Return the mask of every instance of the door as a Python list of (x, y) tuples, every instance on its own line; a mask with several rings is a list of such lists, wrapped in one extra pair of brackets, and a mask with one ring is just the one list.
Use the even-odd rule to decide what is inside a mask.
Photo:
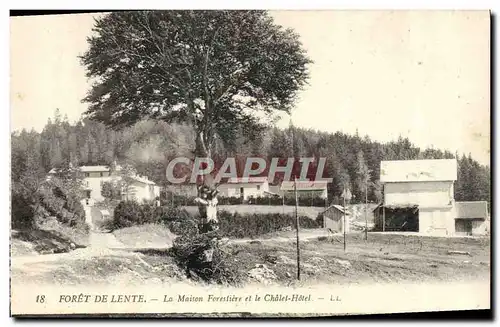
[(244, 187), (240, 187), (240, 197), (244, 198)]
[(456, 219), (455, 224), (455, 234), (457, 235), (461, 235), (468, 236), (472, 235), (472, 221), (468, 219)]
[(466, 235), (471, 236), (472, 236), (472, 221), (470, 220), (466, 220), (465, 223), (465, 227)]

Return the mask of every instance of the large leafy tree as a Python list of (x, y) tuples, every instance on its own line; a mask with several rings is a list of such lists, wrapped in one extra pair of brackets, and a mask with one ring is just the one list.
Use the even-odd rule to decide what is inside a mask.
[(270, 117), (277, 111), (290, 112), (297, 93), (305, 85), (308, 75), (307, 66), (310, 62), (297, 34), (274, 23), (273, 19), (264, 11), (136, 11), (132, 12), (114, 12), (96, 20), (93, 36), (88, 38), (89, 48), (81, 57), (89, 78), (96, 80), (84, 101), (89, 103), (88, 116), (115, 128), (130, 125), (147, 117), (169, 122), (178, 121), (190, 123), (195, 131), (195, 155), (211, 157), (216, 139), (227, 140), (234, 138), (237, 131), (262, 124), (262, 117)]

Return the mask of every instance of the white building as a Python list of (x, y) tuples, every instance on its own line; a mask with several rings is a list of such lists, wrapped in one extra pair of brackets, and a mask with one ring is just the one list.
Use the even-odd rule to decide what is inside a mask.
[(160, 189), (158, 185), (144, 176), (135, 175), (130, 177), (130, 181), (127, 188), (124, 192), (122, 196), (127, 200), (135, 200), (140, 202), (145, 200), (148, 201), (159, 199), (160, 193)]
[(225, 184), (221, 184), (218, 188), (220, 196), (231, 197), (241, 197), (246, 200), (250, 197), (259, 197), (266, 196), (269, 192), (269, 185), (267, 177), (244, 177), (242, 178), (229, 178)]
[[(117, 165), (113, 171), (110, 166), (102, 165), (95, 165), (93, 166), (79, 166), (79, 173), (81, 179), (82, 177), (83, 186), (85, 193), (86, 201), (91, 205), (95, 202), (99, 202), (104, 200), (102, 193), (102, 184), (105, 182), (117, 182), (122, 180), (121, 172), (123, 167)], [(128, 189), (122, 192), (122, 199), (134, 199), (138, 201), (148, 200), (146, 201), (155, 200), (160, 194), (160, 189), (155, 183), (144, 176), (140, 176), (136, 174), (131, 174), (129, 177)], [(54, 168), (49, 173), (49, 177), (57, 174), (58, 170)]]
[(462, 219), (472, 219), (472, 217), (462, 218), (463, 214), (458, 215), (457, 213), (466, 211), (467, 204), (462, 205), (455, 202), (454, 195), (454, 183), (457, 179), (457, 159), (440, 159), (438, 160), (416, 160), (382, 161), (380, 168), (380, 181), (383, 186), (383, 203), (374, 209), (376, 229), (385, 231), (398, 230), (417, 231), (422, 234), (433, 235), (455, 235), (458, 229), (465, 229)]
[(296, 186), (298, 196), (313, 197), (319, 197), (323, 199), (328, 199), (327, 185), (327, 181), (322, 181), (299, 180), (295, 181), (282, 181), (280, 189), (281, 194), (288, 192), (294, 192)]
[(101, 192), (102, 187), (102, 183), (107, 182), (111, 182), (117, 180), (118, 176), (112, 176), (111, 170), (109, 166), (99, 165), (94, 166), (80, 166), (79, 169), (81, 173), (80, 176), (82, 178), (87, 198), (96, 201), (103, 201), (104, 199)]

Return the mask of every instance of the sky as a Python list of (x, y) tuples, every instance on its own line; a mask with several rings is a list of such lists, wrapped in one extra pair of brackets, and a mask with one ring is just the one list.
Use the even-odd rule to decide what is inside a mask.
[[(394, 140), (399, 136), (408, 137), (416, 146), (437, 148), (469, 154), (484, 165), (490, 162), (490, 24), (488, 11), (276, 11), (271, 13), (277, 24), (295, 29), (312, 61), (308, 84), (301, 93), (291, 116), (293, 124), (297, 126), (332, 132), (340, 131), (351, 134), (368, 135), (371, 139), (383, 142)], [(24, 128), (41, 130), (57, 108), (72, 121), (79, 120), (87, 105), (81, 102), (90, 86), (78, 58), (87, 48), (86, 38), (90, 35), (96, 13), (72, 15), (21, 17), (11, 18), (11, 130)], [(288, 127), (290, 117), (284, 117), (277, 126)]]

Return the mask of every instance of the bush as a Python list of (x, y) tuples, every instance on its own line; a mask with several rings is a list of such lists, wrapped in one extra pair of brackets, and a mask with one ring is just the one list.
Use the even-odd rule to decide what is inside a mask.
[(13, 191), (11, 199), (11, 212), (12, 228), (21, 230), (26, 229), (31, 229), (34, 224), (34, 204), (33, 199), (25, 196), (20, 192), (15, 192)]
[(217, 198), (219, 206), (220, 205), (235, 205), (242, 204), (243, 202), (243, 198), (241, 197), (230, 197), (218, 196)]
[(171, 232), (177, 235), (195, 235), (197, 232), (197, 223), (194, 217), (189, 214), (185, 209), (181, 209), (177, 207), (167, 207), (166, 206), (158, 208), (159, 220), (167, 226)]
[(101, 184), (101, 194), (105, 199), (110, 200), (120, 200), (122, 197), (122, 190), (121, 186), (117, 183), (112, 182), (108, 181), (106, 181)]
[[(232, 213), (225, 211), (220, 211), (218, 214), (221, 234), (225, 236), (239, 238), (254, 237), (268, 233), (278, 231), (286, 227), (295, 226), (295, 217), (292, 215), (286, 215), (278, 213), (260, 214), (246, 214)], [(299, 217), (300, 228), (317, 228), (321, 227), (316, 221), (305, 216)]]
[(196, 197), (195, 196), (191, 196), (181, 195), (169, 193), (162, 192), (160, 198), (161, 204), (163, 205), (176, 207), (174, 206), (191, 206), (196, 205), (195, 199)]
[(114, 227), (119, 228), (130, 227), (136, 225), (140, 225), (150, 223), (162, 223), (166, 225), (173, 234), (180, 235), (192, 235), (197, 233), (197, 223), (194, 217), (189, 214), (186, 210), (178, 207), (172, 207), (164, 206), (158, 207), (151, 203), (146, 202), (142, 204), (140, 204), (134, 201), (121, 201), (116, 207), (114, 213)]
[[(188, 236), (186, 235), (178, 237), (174, 240), (174, 244), (170, 251), (179, 266), (186, 271), (186, 275), (190, 278), (196, 280), (201, 280), (206, 282), (227, 285), (238, 285), (242, 280), (243, 276), (231, 255), (220, 248), (215, 238), (216, 233), (193, 235)], [(212, 260), (207, 262), (204, 255), (204, 250), (213, 249), (213, 255)]]
[(153, 202), (145, 202), (140, 205), (142, 214), (142, 219), (141, 224), (154, 223), (155, 223), (159, 222), (160, 214), (160, 207), (159, 207)]
[[(308, 206), (321, 207), (325, 207), (326, 203), (327, 203), (325, 199), (318, 196), (314, 197), (310, 198), (312, 197), (302, 195), (301, 197), (299, 194), (298, 200), (298, 202), (297, 200), (299, 206)], [(286, 195), (284, 201), (286, 206), (287, 205), (295, 205), (295, 197), (291, 195)]]
[(315, 220), (318, 226), (318, 228), (322, 228), (324, 225), (324, 215), (320, 213), (317, 217), (316, 220)]
[(64, 225), (76, 228), (82, 228), (85, 224), (85, 211), (79, 200), (81, 195), (76, 184), (69, 181), (63, 181), (56, 178), (49, 181), (41, 182), (35, 190), (29, 190), (18, 183), (13, 185), (11, 202), (12, 208), (11, 221), (12, 219), (12, 227), (18, 229), (28, 229), (35, 228), (39, 225), (44, 223), (49, 217), (56, 217), (57, 221)]
[(283, 204), (283, 200), (282, 198), (278, 196), (262, 197), (259, 197), (261, 196), (253, 198), (253, 196), (250, 202), (249, 200), (249, 203), (259, 205), (281, 205)]
[(116, 228), (120, 228), (129, 227), (136, 225), (144, 224), (142, 209), (141, 205), (135, 201), (123, 201), (118, 204), (114, 210), (114, 224)]

